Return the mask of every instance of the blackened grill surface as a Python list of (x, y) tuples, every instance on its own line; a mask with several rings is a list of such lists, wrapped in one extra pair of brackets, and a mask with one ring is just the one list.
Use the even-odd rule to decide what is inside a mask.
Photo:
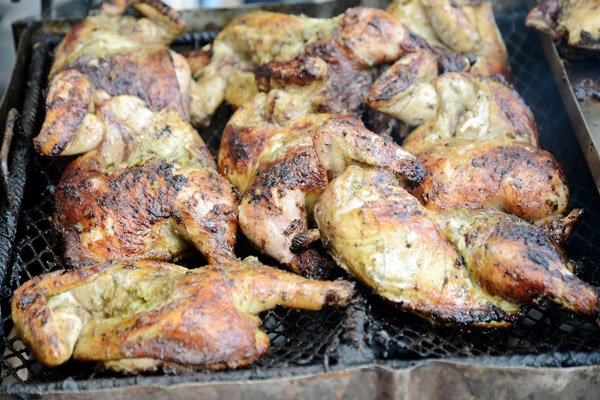
[[(153, 383), (165, 384), (189, 381), (256, 379), (341, 369), (349, 366), (378, 361), (395, 366), (403, 366), (422, 359), (466, 359), (510, 365), (559, 366), (580, 366), (600, 363), (600, 332), (594, 322), (565, 311), (540, 306), (526, 309), (524, 317), (512, 328), (490, 330), (438, 327), (400, 310), (363, 290), (346, 310), (329, 310), (317, 313), (277, 309), (263, 315), (263, 328), (270, 336), (272, 345), (269, 354), (245, 369), (212, 373), (202, 372), (180, 376), (120, 377), (97, 371), (90, 365), (72, 363), (50, 370), (35, 362), (28, 351), (17, 345), (17, 338), (8, 338), (12, 327), (9, 311), (12, 291), (31, 277), (62, 267), (60, 243), (52, 223), (52, 193), (67, 159), (49, 160), (34, 155), (30, 166), (29, 179), (16, 241), (14, 263), (9, 268), (4, 290), (0, 293), (4, 336), (2, 340), (3, 354), (0, 359), (2, 377), (12, 377), (16, 385), (33, 385), (42, 391), (49, 388), (82, 389)], [(585, 208), (584, 218), (567, 246), (567, 254), (576, 262), (580, 277), (595, 285), (600, 283), (600, 200), (562, 103), (536, 34), (523, 26), (527, 10), (524, 5), (520, 10), (497, 15), (497, 20), (508, 48), (513, 74), (513, 84), (534, 112), (541, 134), (542, 146), (554, 154), (562, 163), (572, 190), (572, 207)], [(201, 134), (215, 155), (222, 129), (232, 111), (223, 106), (214, 117), (212, 126)], [(60, 38), (45, 38), (33, 58), (42, 57), (45, 70), (30, 71), (30, 81), (46, 76), (50, 61), (50, 52)], [(198, 48), (210, 37), (208, 33), (186, 35), (175, 46), (178, 50)], [(238, 255), (253, 254), (246, 241), (240, 240)], [(37, 119), (38, 129), (43, 117), (41, 112)], [(24, 109), (25, 114), (39, 111)]]

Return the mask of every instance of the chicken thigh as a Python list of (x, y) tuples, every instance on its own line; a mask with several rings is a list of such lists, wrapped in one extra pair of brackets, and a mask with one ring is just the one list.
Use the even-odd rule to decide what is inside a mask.
[(315, 206), (315, 217), (324, 244), (338, 264), (379, 295), (404, 308), (433, 320), (445, 323), (488, 325), (502, 325), (508, 323), (518, 315), (522, 305), (547, 299), (573, 311), (597, 318), (598, 306), (598, 290), (575, 277), (572, 265), (567, 261), (559, 248), (547, 237), (542, 229), (514, 216), (490, 209), (478, 211), (459, 210), (453, 211), (433, 211), (424, 207), (400, 185), (394, 175), (387, 171), (351, 166), (328, 186)]
[(345, 306), (353, 295), (353, 285), (347, 281), (324, 282), (313, 281), (260, 264), (254, 258), (190, 270), (171, 264), (149, 261), (103, 263), (72, 271), (56, 271), (32, 279), (16, 290), (12, 302), (12, 318), (20, 337), (39, 362), (50, 367), (62, 364), (71, 359), (101, 363), (108, 369), (130, 373), (161, 369), (169, 371), (233, 368), (248, 365), (268, 351), (270, 338), (260, 330), (261, 320), (255, 315), (278, 306), (320, 311), (323, 306)]

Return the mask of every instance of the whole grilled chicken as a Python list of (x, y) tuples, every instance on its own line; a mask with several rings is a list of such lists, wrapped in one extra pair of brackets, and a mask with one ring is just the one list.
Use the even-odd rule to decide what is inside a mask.
[[(319, 19), (266, 12), (249, 13), (233, 21), (219, 33), (211, 47), (203, 50), (199, 56), (202, 60), (194, 70), (194, 75), (201, 90), (196, 90), (191, 108), (200, 114), (202, 109), (205, 117), (195, 123), (207, 124), (211, 116), (224, 99), (235, 107), (240, 107), (259, 91), (267, 92), (273, 89), (287, 88), (285, 95), (294, 100), (288, 111), (289, 115), (301, 112), (319, 112), (352, 113), (363, 107), (363, 99), (371, 86), (377, 71), (374, 67), (391, 62), (421, 47), (436, 52), (422, 40), (416, 37), (404, 26), (382, 10), (359, 7), (331, 19)], [(447, 69), (462, 70), (468, 66), (468, 59), (459, 55), (443, 57), (445, 53), (437, 51), (438, 56), (443, 58)]]
[[(503, 82), (491, 77), (483, 77), (465, 73), (445, 73), (436, 77), (436, 62), (429, 54), (422, 52), (411, 55), (405, 64), (396, 63), (377, 80), (366, 100), (370, 107), (398, 118), (409, 124), (419, 125), (404, 139), (403, 147), (418, 157), (428, 171), (424, 180), (413, 192), (427, 208), (434, 210), (495, 208), (513, 214), (540, 225), (561, 220), (568, 208), (569, 190), (559, 163), (551, 154), (539, 148), (539, 140), (533, 116), (518, 94)], [(575, 210), (570, 225), (562, 227), (565, 232), (570, 231), (581, 211)], [(417, 71), (429, 71), (429, 73), (412, 73), (417, 65)]]
[[(183, 254), (191, 242), (211, 263), (222, 262), (235, 258), (233, 250), (237, 228), (237, 195), (228, 182), (216, 172), (213, 159), (198, 133), (175, 112), (166, 110), (154, 112), (140, 99), (130, 96), (118, 96), (111, 99), (95, 110), (92, 124), (83, 126), (70, 148), (73, 152), (87, 152), (69, 164), (62, 176), (55, 193), (55, 220), (65, 243), (65, 257), (68, 265), (76, 267), (116, 259), (142, 259), (172, 260)], [(84, 140), (98, 136), (93, 146)], [(65, 74), (78, 74), (74, 70)]]
[(600, 48), (600, 5), (597, 0), (538, 0), (538, 6), (532, 9), (528, 15), (526, 21), (527, 26), (538, 30), (550, 35), (553, 39), (558, 40), (564, 38), (568, 46), (581, 49), (598, 51)]
[(430, 45), (457, 52), (470, 53), (476, 56), (476, 60), (470, 72), (486, 75), (499, 74), (508, 78), (510, 74), (510, 68), (506, 48), (494, 19), (492, 2), (488, 0), (394, 0), (386, 11), (412, 31), (427, 41)]
[[(166, 46), (185, 29), (185, 24), (178, 13), (158, 0), (129, 1), (125, 0), (113, 0), (104, 4), (99, 15), (86, 17), (72, 28), (58, 46), (50, 74), (51, 83), (46, 100), (46, 117), (40, 133), (34, 140), (36, 151), (49, 156), (74, 154), (69, 146), (78, 132), (94, 118), (94, 109), (113, 96), (126, 95), (137, 96), (146, 102), (153, 111), (167, 110), (176, 111), (187, 121), (190, 117), (189, 104), (193, 85), (190, 68), (184, 57), (170, 50)], [(131, 16), (118, 15), (129, 4), (146, 17), (137, 19)], [(83, 89), (80, 81), (74, 79), (75, 72), (91, 81)]]
[(553, 241), (546, 237), (543, 230), (514, 216), (490, 209), (479, 211), (458, 210), (438, 212), (423, 207), (418, 200), (401, 187), (394, 175), (386, 171), (351, 166), (328, 186), (315, 206), (315, 218), (320, 230), (322, 241), (332, 255), (336, 263), (384, 298), (398, 304), (403, 308), (439, 322), (490, 326), (507, 324), (518, 315), (522, 304), (530, 304), (547, 299), (576, 312), (595, 318), (598, 312), (598, 290), (574, 276), (573, 268)]
[(56, 271), (32, 279), (16, 290), (12, 302), (12, 319), (19, 335), (38, 361), (49, 367), (57, 366), (71, 359), (103, 363), (105, 368), (130, 373), (161, 369), (169, 371), (234, 368), (249, 364), (269, 351), (269, 337), (259, 329), (262, 321), (255, 315), (279, 305), (316, 311), (327, 305), (345, 306), (353, 294), (353, 285), (347, 281), (325, 282), (313, 281), (260, 264), (254, 258), (190, 270), (171, 264), (149, 261), (103, 263), (70, 272)]
[(318, 230), (310, 229), (312, 207), (326, 186), (330, 178), (337, 176), (351, 163), (357, 163), (385, 168), (412, 183), (421, 181), (424, 171), (415, 158), (391, 142), (366, 129), (360, 121), (350, 117), (328, 114), (311, 114), (291, 121), (284, 127), (262, 122), (254, 126), (237, 125), (248, 121), (253, 115), (259, 120), (261, 105), (267, 99), (267, 95), (259, 94), (235, 113), (225, 130), (219, 154), (219, 168), (243, 194), (239, 209), (240, 229), (256, 248), (297, 272), (307, 277), (322, 278), (329, 274), (328, 261), (321, 257), (312, 243), (319, 240)]

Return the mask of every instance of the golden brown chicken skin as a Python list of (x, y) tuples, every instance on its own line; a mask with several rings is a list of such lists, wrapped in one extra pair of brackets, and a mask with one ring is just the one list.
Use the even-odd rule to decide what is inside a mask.
[(477, 74), (488, 75), (499, 74), (508, 78), (510, 74), (507, 51), (495, 21), (491, 1), (481, 0), (393, 0), (387, 10), (395, 19), (404, 24), (413, 32), (427, 41), (430, 45), (455, 52), (470, 53), (475, 56), (475, 62), (470, 71)]
[[(107, 56), (126, 53), (130, 51), (156, 47), (163, 47), (167, 45), (185, 30), (186, 24), (179, 13), (159, 0), (138, 0), (132, 1), (110, 0), (102, 4), (98, 15), (86, 17), (71, 28), (56, 49), (50, 76), (54, 76), (58, 72), (67, 68), (69, 64), (81, 58), (91, 60)], [(140, 19), (131, 16), (121, 15), (127, 6), (131, 6), (142, 15)]]
[[(311, 114), (292, 121), (283, 127), (265, 124), (245, 129), (236, 126), (236, 114), (224, 132), (219, 157), (219, 164), (222, 171), (243, 194), (239, 209), (239, 221), (241, 230), (254, 246), (294, 271), (310, 277), (324, 277), (330, 273), (328, 261), (319, 255), (312, 243), (319, 239), (318, 232), (311, 228), (312, 207), (331, 178), (337, 176), (351, 163), (373, 165), (388, 169), (409, 182), (420, 182), (425, 171), (415, 158), (393, 143), (366, 129), (360, 121), (353, 118), (328, 114)], [(244, 111), (251, 102), (237, 112)]]
[[(189, 119), (190, 92), (192, 88), (190, 67), (184, 57), (165, 47), (185, 28), (185, 24), (177, 12), (157, 0), (140, 1), (114, 1), (103, 4), (101, 14), (84, 18), (72, 28), (58, 46), (50, 74), (50, 86), (46, 101), (46, 117), (40, 133), (33, 141), (37, 152), (48, 156), (69, 155), (68, 144), (77, 134), (78, 129), (90, 119), (95, 109), (113, 96), (130, 95), (142, 98), (154, 111), (167, 110), (176, 111), (185, 119)], [(142, 18), (118, 15), (127, 5), (131, 5), (142, 13)]]
[[(270, 61), (254, 69), (253, 79), (261, 93), (254, 94), (237, 109), (224, 131), (218, 158), (219, 169), (243, 193), (249, 184), (248, 179), (253, 176), (260, 154), (277, 129), (291, 126), (295, 130), (313, 117), (319, 120), (318, 114), (330, 113), (355, 119), (363, 110), (364, 97), (371, 84), (371, 67), (392, 61), (400, 57), (409, 57), (413, 52), (426, 53), (437, 67), (440, 57), (428, 48), (421, 48), (422, 41), (416, 40), (404, 26), (396, 22), (384, 11), (367, 8), (355, 8), (331, 21), (337, 28), (327, 37), (309, 43), (302, 47), (303, 54), (295, 58)], [(243, 27), (242, 33), (260, 27), (273, 27), (282, 15), (253, 13), (230, 25), (222, 32), (236, 32)], [(325, 24), (326, 20), (309, 20), (314, 23)], [(249, 53), (258, 57), (261, 53)], [(276, 21), (269, 21), (269, 17), (273, 17)], [(284, 52), (286, 57), (293, 53)]]
[[(463, 73), (447, 73), (437, 76), (434, 69), (435, 61), (426, 53), (414, 53), (404, 65), (398, 62), (382, 75), (372, 88), (366, 101), (373, 108), (417, 126), (404, 140), (403, 147), (418, 157), (428, 171), (423, 183), (414, 189), (414, 193), (429, 209), (438, 210), (466, 208), (470, 209), (493, 208), (508, 212), (540, 225), (562, 218), (568, 209), (569, 189), (559, 162), (549, 153), (539, 148), (539, 139), (533, 115), (516, 92), (500, 80)], [(429, 70), (426, 74), (418, 71)]]
[[(67, 265), (79, 267), (113, 259), (145, 259), (172, 260), (183, 254), (192, 243), (211, 263), (226, 261), (235, 258), (233, 250), (237, 228), (237, 195), (229, 183), (215, 171), (216, 165), (198, 133), (175, 113), (168, 111), (153, 112), (140, 99), (128, 96), (118, 96), (106, 102), (96, 110), (94, 117), (101, 135), (99, 146), (70, 163), (64, 172), (55, 192), (55, 220), (64, 240)], [(79, 135), (91, 137), (86, 130)]]
[[(568, 208), (568, 192), (561, 166), (555, 158), (548, 152), (527, 144), (500, 140), (477, 143), (455, 140), (450, 142), (440, 141), (426, 149), (413, 151), (428, 171), (423, 182), (411, 192), (429, 209), (437, 210), (493, 208), (517, 215), (532, 221), (544, 222), (551, 216), (562, 215)], [(466, 182), (478, 182), (475, 184), (466, 184)]]
[[(296, 109), (308, 108), (315, 112), (353, 113), (363, 106), (363, 99), (371, 85), (377, 72), (374, 67), (392, 62), (422, 46), (432, 49), (384, 11), (360, 6), (331, 19), (313, 19), (305, 17), (263, 12), (250, 13), (235, 20), (221, 31), (210, 49), (204, 49), (199, 57), (203, 61), (205, 54), (211, 53), (210, 63), (200, 62), (201, 67), (194, 71), (194, 75), (199, 85), (205, 88), (194, 100), (192, 106), (193, 110), (205, 110), (204, 124), (208, 123), (211, 116), (223, 100), (236, 107), (240, 107), (259, 91), (267, 92), (272, 89), (295, 86)], [(455, 68), (466, 68), (468, 61), (463, 58)]]
[(419, 201), (403, 188), (390, 172), (356, 166), (351, 166), (328, 186), (315, 206), (315, 218), (320, 230), (322, 241), (339, 265), (384, 298), (398, 304), (403, 308), (438, 322), (457, 324), (505, 325), (518, 316), (522, 304), (533, 304), (545, 298), (575, 312), (591, 317), (597, 317), (598, 290), (579, 279), (572, 272), (573, 268), (557, 246), (547, 237), (542, 229), (514, 216), (490, 209), (479, 211), (462, 210), (442, 212), (433, 211), (422, 206)]
[(251, 363), (268, 351), (270, 338), (260, 330), (261, 320), (255, 315), (278, 306), (319, 311), (323, 306), (345, 306), (353, 295), (353, 285), (347, 281), (324, 282), (313, 281), (260, 264), (256, 259), (249, 258), (244, 261), (235, 261), (191, 270), (171, 264), (149, 261), (103, 263), (72, 271), (56, 271), (32, 279), (16, 290), (12, 302), (12, 318), (19, 335), (38, 361), (49, 367), (61, 365), (70, 359), (102, 363), (108, 369), (129, 373), (159, 369), (177, 371), (193, 369), (219, 369), (240, 367)]
[(533, 28), (550, 35), (553, 39), (558, 40), (564, 38), (567, 45), (574, 48), (597, 51), (600, 50), (600, 3), (596, 0), (539, 0), (537, 7), (533, 8), (526, 18), (526, 26)]

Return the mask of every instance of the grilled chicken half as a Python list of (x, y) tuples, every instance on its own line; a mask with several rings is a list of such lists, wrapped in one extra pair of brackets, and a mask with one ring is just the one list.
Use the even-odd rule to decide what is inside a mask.
[(586, 50), (592, 50), (596, 51), (600, 50), (600, 3), (596, 0), (538, 0), (538, 6), (532, 9), (526, 20), (526, 25), (550, 35), (555, 41), (564, 38), (568, 46)]
[[(155, 113), (139, 97), (119, 96), (111, 99), (95, 110), (92, 124), (83, 127), (71, 145), (72, 152), (87, 152), (68, 165), (55, 191), (55, 220), (66, 246), (65, 257), (68, 265), (77, 267), (113, 259), (142, 259), (171, 260), (181, 255), (192, 243), (210, 263), (223, 262), (235, 258), (233, 250), (237, 229), (237, 195), (227, 180), (218, 174), (212, 157), (198, 133), (175, 112), (164, 110)], [(93, 137), (98, 137), (94, 147), (84, 141)], [(78, 74), (72, 70), (67, 74)]]
[(417, 199), (399, 185), (395, 176), (386, 171), (351, 166), (328, 186), (315, 206), (315, 218), (320, 230), (323, 242), (332, 255), (336, 263), (384, 298), (398, 304), (403, 308), (438, 322), (490, 326), (507, 324), (518, 315), (522, 304), (530, 304), (547, 299), (573, 311), (596, 318), (598, 310), (598, 290), (575, 277), (572, 265), (567, 261), (558, 247), (547, 237), (542, 229), (514, 216), (494, 210), (471, 211), (463, 210), (438, 212), (423, 207)]
[[(131, 1), (127, 0), (114, 0), (104, 4), (99, 15), (87, 17), (73, 26), (58, 46), (50, 74), (50, 86), (46, 101), (46, 117), (40, 133), (34, 140), (35, 149), (40, 153), (49, 156), (73, 154), (68, 147), (80, 129), (84, 129), (93, 117), (94, 109), (114, 96), (125, 95), (137, 96), (146, 102), (153, 111), (168, 110), (178, 112), (183, 119), (189, 120), (191, 92), (195, 86), (191, 76), (191, 69), (184, 57), (165, 47), (186, 28), (180, 14), (158, 0)], [(130, 4), (143, 15), (143, 19), (119, 14)], [(71, 79), (75, 72), (87, 78), (92, 84), (82, 90), (80, 83)]]
[[(396, 63), (378, 79), (366, 100), (370, 107), (398, 118), (417, 127), (404, 140), (403, 147), (418, 157), (428, 171), (424, 181), (413, 192), (427, 208), (434, 210), (495, 208), (513, 214), (539, 225), (561, 220), (568, 209), (569, 191), (560, 163), (549, 153), (539, 148), (539, 139), (533, 115), (517, 93), (501, 80), (464, 73), (445, 73), (436, 77), (436, 62), (428, 53), (420, 52), (407, 57), (405, 64)], [(572, 228), (581, 211), (575, 210), (562, 230), (567, 234)]]
[(70, 359), (102, 363), (108, 369), (129, 373), (157, 370), (218, 369), (239, 367), (249, 364), (268, 351), (270, 338), (260, 330), (261, 320), (255, 315), (278, 306), (319, 311), (324, 306), (345, 306), (353, 295), (353, 285), (347, 281), (324, 282), (313, 281), (263, 265), (250, 258), (243, 262), (237, 261), (190, 270), (173, 264), (149, 261), (103, 263), (72, 271), (56, 271), (32, 279), (16, 290), (12, 302), (12, 319), (19, 335), (38, 361), (49, 367), (61, 365)]
[(430, 45), (457, 52), (470, 53), (477, 58), (471, 69), (474, 73), (486, 75), (499, 74), (508, 78), (510, 74), (510, 68), (506, 48), (495, 21), (491, 1), (487, 0), (394, 0), (386, 11), (412, 31), (427, 41)]
[[(200, 113), (202, 109), (205, 117), (195, 123), (206, 124), (223, 100), (238, 108), (259, 91), (266, 91), (293, 86), (297, 88), (287, 96), (293, 96), (295, 102), (287, 113), (292, 114), (309, 109), (320, 112), (350, 113), (363, 106), (363, 99), (373, 82), (376, 72), (376, 66), (394, 61), (417, 48), (424, 47), (441, 57), (445, 53), (429, 47), (423, 40), (416, 37), (402, 24), (396, 21), (385, 11), (371, 8), (359, 7), (331, 19), (316, 19), (261, 11), (247, 14), (233, 21), (219, 33), (212, 45), (196, 55), (202, 60), (194, 70), (194, 77), (203, 89), (196, 92), (191, 108)], [(465, 56), (447, 57), (447, 68), (463, 70), (470, 64)]]
[(219, 164), (222, 171), (243, 194), (239, 210), (240, 228), (245, 235), (259, 250), (304, 276), (318, 278), (327, 277), (329, 262), (320, 256), (312, 243), (319, 240), (318, 230), (311, 229), (312, 208), (330, 179), (340, 174), (349, 164), (356, 163), (386, 168), (411, 183), (420, 182), (425, 171), (415, 158), (393, 143), (366, 129), (359, 119), (329, 114), (311, 114), (295, 119), (282, 127), (266, 123), (245, 127), (237, 124), (248, 119), (239, 119), (244, 112), (257, 117), (257, 103), (262, 103), (267, 97), (261, 94), (245, 105), (233, 116), (225, 130), (219, 154)]

